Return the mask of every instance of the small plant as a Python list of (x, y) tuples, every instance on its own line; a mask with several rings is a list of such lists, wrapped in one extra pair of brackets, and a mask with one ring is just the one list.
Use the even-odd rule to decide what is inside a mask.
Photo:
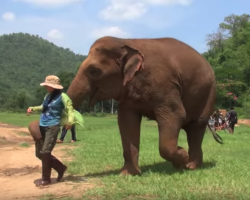
[(26, 143), (23, 143), (19, 145), (22, 147), (30, 147), (30, 144)]

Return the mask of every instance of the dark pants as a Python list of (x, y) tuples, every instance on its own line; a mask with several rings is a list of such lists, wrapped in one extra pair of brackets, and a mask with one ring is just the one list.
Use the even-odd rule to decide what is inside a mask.
[[(47, 182), (43, 184), (46, 184), (51, 182), (50, 178), (51, 174), (51, 168), (52, 168), (58, 172), (58, 176), (57, 180), (60, 181), (62, 177), (64, 172), (64, 171), (68, 168), (64, 165), (54, 156), (51, 153), (55, 146), (60, 129), (60, 125), (54, 125), (56, 126), (46, 127), (40, 127), (40, 130), (42, 137), (38, 142), (37, 140), (35, 144), (36, 152), (36, 157), (40, 159), (42, 162), (42, 180)], [(37, 184), (41, 186), (42, 183)]]
[(230, 129), (231, 133), (234, 133), (234, 127), (236, 123), (232, 122), (229, 122), (229, 127), (231, 130)]
[(36, 158), (37, 156), (40, 160), (41, 158), (41, 154), (50, 153), (51, 153), (55, 146), (60, 129), (60, 125), (54, 125), (56, 126), (46, 127), (40, 127), (41, 134), (42, 136), (41, 140), (40, 140), (35, 143), (36, 151)]
[[(76, 141), (76, 140), (75, 125), (73, 125), (71, 129), (72, 140)], [(64, 128), (66, 127), (63, 127), (62, 132), (60, 139), (62, 141), (63, 141), (65, 136), (67, 132), (68, 131)]]

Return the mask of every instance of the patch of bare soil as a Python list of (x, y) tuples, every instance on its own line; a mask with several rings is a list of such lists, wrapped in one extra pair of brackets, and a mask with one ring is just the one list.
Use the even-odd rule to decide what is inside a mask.
[(241, 124), (250, 125), (250, 119), (239, 119), (238, 122), (238, 124)]
[[(67, 197), (80, 198), (85, 191), (95, 186), (89, 182), (84, 177), (78, 176), (70, 176), (66, 173), (65, 173), (63, 182), (57, 182), (56, 179), (57, 175), (56, 171), (52, 170), (52, 184), (48, 186), (39, 188), (35, 186), (35, 181), (41, 178), (41, 161), (35, 157), (35, 148), (33, 140), (27, 128), (19, 127), (6, 124), (0, 123), (0, 186), (0, 200), (26, 199), (30, 200), (36, 199), (36, 200), (45, 195), (53, 195), (52, 199), (63, 197)], [(53, 155), (57, 157), (63, 162), (67, 160), (73, 159), (69, 157), (66, 158), (64, 148), (73, 148), (65, 145), (56, 145), (53, 151)], [(21, 147), (19, 143), (30, 143), (30, 147)]]

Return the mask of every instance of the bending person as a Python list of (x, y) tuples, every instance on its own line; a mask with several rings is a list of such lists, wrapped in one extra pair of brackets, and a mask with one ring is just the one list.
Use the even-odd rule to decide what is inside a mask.
[[(61, 136), (59, 140), (57, 140), (57, 143), (63, 143), (63, 141), (65, 137), (68, 130), (64, 127), (63, 126)], [(76, 132), (75, 125), (73, 125), (71, 129), (71, 142), (76, 142)], [(79, 112), (81, 111), (79, 109), (75, 109)]]
[[(63, 141), (65, 137), (68, 130), (64, 127), (63, 127), (60, 139), (56, 141), (58, 142), (56, 143), (63, 143)], [(72, 137), (71, 142), (76, 142), (76, 138), (75, 125), (73, 125), (71, 129), (71, 135)]]

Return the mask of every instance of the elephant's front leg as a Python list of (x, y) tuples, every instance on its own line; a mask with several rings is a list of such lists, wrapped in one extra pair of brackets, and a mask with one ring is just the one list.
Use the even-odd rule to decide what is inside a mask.
[(142, 118), (141, 114), (135, 112), (135, 111), (127, 109), (121, 106), (119, 107), (118, 116), (118, 121), (120, 132), (122, 143), (123, 149), (124, 165), (122, 169), (121, 168), (121, 173), (125, 175), (137, 175), (141, 173), (141, 172), (138, 165), (139, 154), (140, 132), (141, 118)]
[[(157, 119), (159, 131), (159, 150), (161, 157), (171, 162), (176, 169), (184, 169), (188, 161), (189, 156), (186, 150), (181, 147), (178, 146), (178, 138), (182, 121), (185, 115), (183, 109), (179, 108), (173, 112), (167, 111), (168, 114), (164, 114), (163, 112), (158, 115), (158, 121)], [(166, 108), (161, 109), (164, 111), (168, 110)]]

